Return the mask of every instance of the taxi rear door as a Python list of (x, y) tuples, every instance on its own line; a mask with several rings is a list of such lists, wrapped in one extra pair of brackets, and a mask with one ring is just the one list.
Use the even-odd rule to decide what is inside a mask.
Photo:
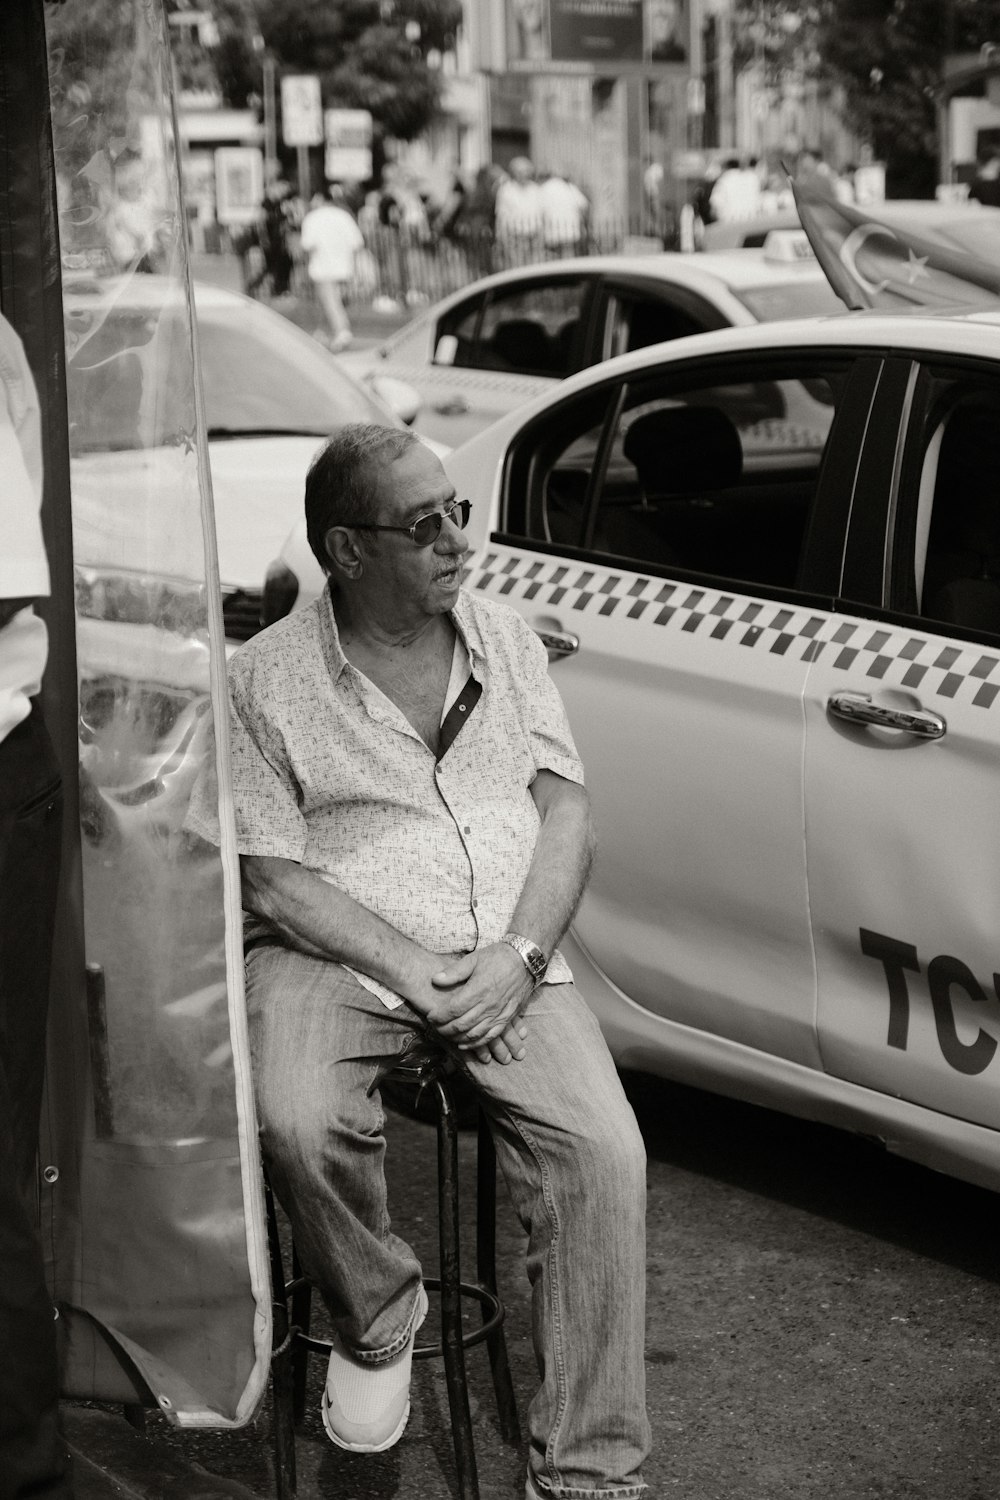
[[(849, 386), (870, 379), (849, 357), (811, 362), (799, 351), (777, 363), (762, 356), (653, 363), (646, 374), (592, 388), (523, 429), (506, 470), (505, 532), (492, 536), (469, 585), (512, 604), (546, 641), (588, 778), (598, 830), (599, 856), (573, 931), (596, 965), (634, 1003), (663, 1017), (816, 1069), (820, 1063), (815, 1025), (815, 983), (807, 902), (802, 792), (802, 696), (815, 640), (828, 627), (820, 558), (803, 589), (808, 531), (827, 487), (840, 498), (827, 530), (844, 527), (856, 433), (867, 411), (863, 399), (851, 422), (839, 422)], [(788, 403), (804, 408), (802, 378), (812, 370), (812, 428), (784, 421)]]
[[(984, 575), (1000, 555), (1000, 383), (990, 368), (956, 360), (931, 363), (888, 362), (858, 477), (837, 627), (810, 667), (806, 693), (805, 798), (809, 894), (818, 976), (818, 1015), (824, 1068), (838, 1077), (963, 1120), (1000, 1128), (1000, 923), (1000, 774), (1000, 587)], [(961, 534), (972, 514), (972, 540)]]

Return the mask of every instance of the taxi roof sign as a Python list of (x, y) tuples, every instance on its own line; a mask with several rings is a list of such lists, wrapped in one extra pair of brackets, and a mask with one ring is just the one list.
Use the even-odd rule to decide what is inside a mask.
[(767, 234), (762, 248), (764, 260), (784, 264), (815, 261), (815, 254), (805, 230), (785, 229), (783, 230), (772, 230)]

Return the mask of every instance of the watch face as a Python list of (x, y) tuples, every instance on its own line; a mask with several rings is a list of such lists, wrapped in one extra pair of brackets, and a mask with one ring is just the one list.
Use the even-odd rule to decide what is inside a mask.
[(532, 978), (537, 982), (544, 976), (548, 963), (542, 951), (530, 940), (512, 934), (507, 936), (503, 939), (518, 952)]

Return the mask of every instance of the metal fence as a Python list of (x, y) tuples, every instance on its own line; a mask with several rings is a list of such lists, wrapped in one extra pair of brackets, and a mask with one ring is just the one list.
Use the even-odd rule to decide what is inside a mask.
[[(356, 255), (354, 280), (346, 287), (345, 301), (357, 307), (415, 307), (431, 303), (489, 273), (512, 267), (549, 264), (572, 256), (611, 253), (655, 253), (674, 246), (673, 239), (648, 222), (630, 223), (605, 221), (588, 227), (578, 236), (547, 243), (541, 235), (498, 236), (488, 231), (451, 236), (418, 235), (395, 226), (376, 226), (365, 231), (365, 249)], [(311, 299), (312, 289), (302, 255), (296, 254), (291, 287), (297, 295)]]

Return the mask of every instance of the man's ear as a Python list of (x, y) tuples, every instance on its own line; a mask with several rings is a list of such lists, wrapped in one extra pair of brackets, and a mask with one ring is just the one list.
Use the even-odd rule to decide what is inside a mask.
[(350, 579), (358, 579), (363, 569), (363, 558), (355, 537), (348, 528), (336, 526), (329, 529), (324, 536), (325, 551), (332, 571)]

